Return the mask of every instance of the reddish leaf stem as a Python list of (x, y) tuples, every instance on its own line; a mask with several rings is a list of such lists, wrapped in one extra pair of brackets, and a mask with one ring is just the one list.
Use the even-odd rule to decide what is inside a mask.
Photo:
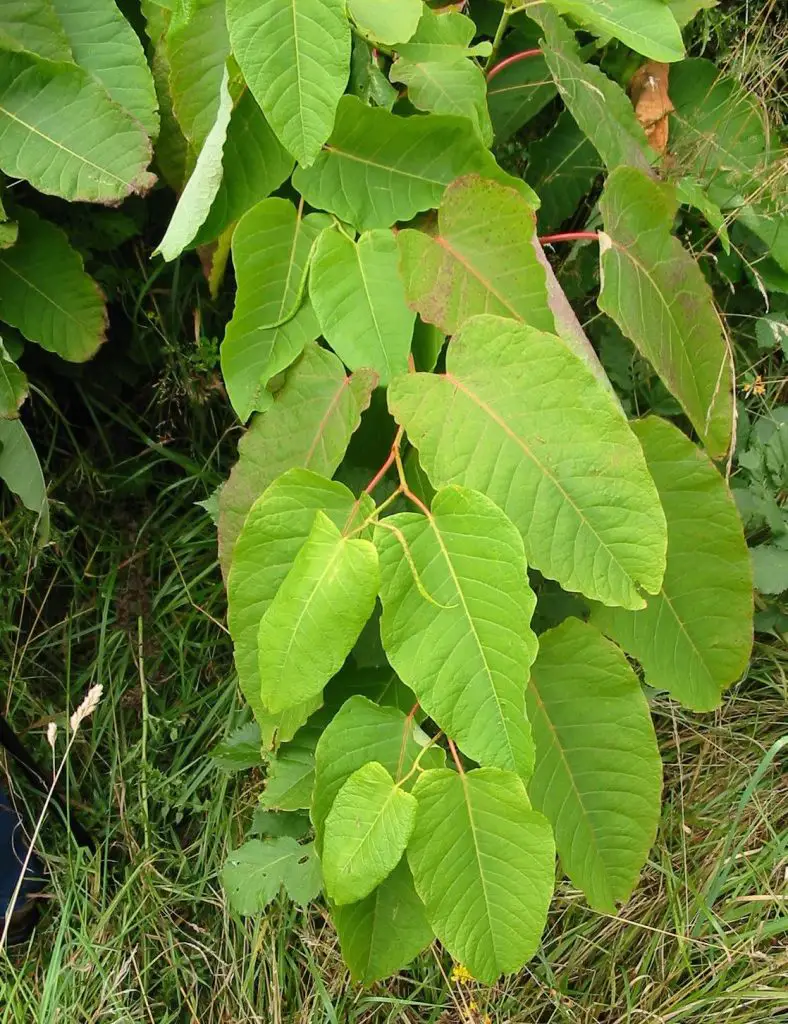
[(446, 738), (454, 761), (460, 775), (464, 775), (465, 773), (456, 748), (454, 743), (451, 738), (447, 736)]
[(541, 54), (541, 50), (537, 48), (516, 53), (506, 58), (497, 64), (488, 71), (486, 77), (488, 82), (505, 68), (521, 61)]
[(598, 241), (599, 236), (597, 232), (587, 231), (578, 231), (576, 232), (566, 232), (547, 235), (539, 237), (539, 241), (542, 245), (557, 242), (567, 241), (588, 240)]
[(400, 426), (396, 434), (389, 453), (383, 464), (373, 477), (369, 484), (365, 487), (364, 492), (370, 495), (391, 467), (395, 462), (400, 443), (402, 439), (403, 431)]

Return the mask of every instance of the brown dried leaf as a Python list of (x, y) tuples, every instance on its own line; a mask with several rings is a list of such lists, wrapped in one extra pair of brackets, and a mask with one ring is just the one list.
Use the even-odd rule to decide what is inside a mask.
[(668, 145), (669, 123), (669, 115), (674, 109), (668, 93), (669, 64), (653, 61), (647, 61), (635, 73), (630, 81), (629, 91), (635, 110), (636, 117), (644, 129), (651, 147), (660, 154), (664, 154)]

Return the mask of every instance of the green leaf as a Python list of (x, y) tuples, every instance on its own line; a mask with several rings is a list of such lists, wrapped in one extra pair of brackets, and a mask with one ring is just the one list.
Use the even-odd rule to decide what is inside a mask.
[(28, 394), (27, 378), (8, 353), (0, 337), (0, 419), (16, 419), (20, 408)]
[(260, 798), (260, 805), (265, 809), (275, 808), (284, 812), (310, 808), (314, 782), (315, 760), (315, 748), (322, 729), (310, 722), (298, 730), (291, 740), (283, 744), (271, 759), (268, 767), (265, 790)]
[(528, 563), (569, 590), (632, 609), (645, 606), (637, 585), (652, 593), (658, 592), (664, 571), (665, 521), (639, 446), (612, 395), (582, 360), (557, 337), (494, 316), (477, 316), (449, 342), (445, 375), (411, 374), (395, 379), (388, 390), (391, 412), (404, 427), (435, 487), (456, 483), (483, 492), (504, 510), (523, 535)]
[(185, 137), (195, 149), (200, 150), (219, 114), (220, 94), (225, 73), (225, 64), (230, 52), (224, 0), (189, 0), (175, 5), (173, 16), (166, 34), (166, 53), (169, 70), (169, 83), (174, 114)]
[(368, 985), (397, 973), (411, 962), (433, 940), (433, 932), (427, 920), (424, 908), (416, 893), (407, 860), (403, 857), (397, 866), (378, 888), (362, 901), (332, 908), (332, 916), (339, 938), (343, 957), (350, 969), (353, 980)]
[(379, 585), (377, 550), (369, 541), (345, 537), (324, 512), (318, 510), (310, 534), (296, 556), (291, 568), (261, 620), (258, 633), (258, 668), (262, 684), (262, 702), (270, 713), (276, 714), (317, 697), (327, 682), (341, 667), (373, 609)]
[(397, 267), (397, 246), (393, 234), (387, 230), (366, 231), (356, 243), (340, 230), (325, 231), (317, 242), (309, 279), (309, 293), (323, 336), (348, 367), (353, 370), (366, 366), (377, 372), (380, 385), (386, 386), (393, 375), (406, 372), (415, 316), (407, 306)]
[(426, 4), (422, 9), (421, 16), (415, 34), (407, 40), (397, 40), (396, 50), (399, 55), (412, 62), (451, 62), (464, 57), (489, 56), (492, 49), (490, 42), (471, 43), (477, 31), (473, 20), (455, 10), (432, 11)]
[(361, 414), (369, 404), (377, 379), (371, 371), (361, 371), (347, 377), (339, 360), (331, 353), (314, 345), (308, 345), (303, 354), (288, 373), (284, 386), (275, 396), (272, 408), (266, 413), (256, 417), (239, 443), (239, 458), (220, 494), (219, 548), (221, 564), (227, 574), (234, 544), (252, 504), (276, 477), (290, 468), (301, 467), (331, 477), (345, 455), (351, 436), (359, 425)]
[(233, 52), (248, 84), (271, 126), (287, 150), (306, 168), (312, 164), (331, 133), (338, 104), (348, 82), (351, 45), (351, 31), (345, 15), (344, 0), (227, 0), (227, 17)]
[(288, 367), (307, 345), (318, 337), (320, 328), (310, 304), (303, 301), (305, 277), (313, 244), (328, 221), (318, 213), (301, 216), (290, 201), (279, 198), (268, 198), (259, 203), (243, 216), (233, 234), (232, 251), (237, 283), (237, 291), (233, 316), (227, 326), (221, 349), (222, 372), (231, 402), (241, 420), (246, 420), (255, 409), (271, 407), (271, 398), (265, 387), (273, 376)]
[[(155, 138), (159, 130), (158, 106), (153, 80), (142, 45), (135, 31), (112, 0), (50, 0), (66, 35), (74, 61), (91, 74), (96, 81), (106, 89), (112, 99), (134, 118), (151, 138)], [(52, 55), (35, 51), (44, 57)]]
[(54, 61), (71, 61), (73, 57), (68, 39), (61, 23), (50, 0), (3, 0), (0, 10), (0, 46), (5, 50), (26, 50)]
[(229, 773), (234, 773), (244, 771), (262, 764), (261, 747), (261, 734), (259, 724), (253, 721), (241, 725), (221, 742), (215, 746), (209, 755), (217, 767)]
[(10, 176), (26, 179), (39, 191), (74, 201), (114, 203), (133, 193), (145, 193), (156, 179), (146, 169), (151, 157), (150, 143), (141, 124), (111, 100), (105, 90), (83, 69), (71, 64), (51, 62), (29, 53), (6, 53), (0, 65), (0, 169)]
[(69, 361), (82, 362), (92, 357), (106, 338), (107, 318), (103, 296), (97, 285), (84, 271), (82, 258), (70, 245), (64, 232), (27, 209), (18, 208), (15, 212), (19, 227), (18, 241), (13, 247), (0, 251), (0, 319), (19, 329), (25, 337)]
[(644, 132), (635, 115), (631, 102), (623, 90), (597, 67), (582, 61), (573, 34), (555, 13), (546, 6), (529, 9), (529, 16), (541, 25), (545, 34), (541, 47), (546, 61), (562, 99), (580, 128), (595, 148), (610, 171), (620, 165), (631, 165), (648, 171), (655, 155), (650, 149)]
[(772, 544), (764, 543), (752, 548), (750, 552), (755, 586), (761, 593), (771, 595), (779, 595), (788, 589), (788, 550)]
[(752, 584), (750, 564), (739, 517), (728, 487), (710, 460), (675, 427), (653, 416), (633, 424), (660, 495), (668, 522), (668, 551), (665, 577), (661, 592), (649, 599), (647, 608), (635, 614), (611, 609), (595, 608), (592, 621), (642, 664), (647, 684), (668, 693), (694, 711), (709, 711), (720, 705), (722, 691), (741, 676), (747, 666), (752, 640)]
[(379, 762), (371, 761), (354, 772), (345, 782), (336, 797), (325, 823), (323, 849), (321, 860), (327, 895), (338, 905), (356, 902), (365, 898), (392, 872), (400, 860), (412, 833), (415, 822), (417, 803), (413, 796), (395, 784), (389, 772)]
[(0, 419), (0, 478), (6, 485), (22, 502), (29, 509), (37, 514), (37, 529), (40, 545), (46, 544), (49, 536), (49, 508), (45, 481), (38, 456), (27, 432), (19, 419)]
[(302, 812), (277, 812), (257, 807), (248, 833), (265, 838), (277, 838), (283, 836), (288, 836), (299, 841), (309, 832), (311, 825), (308, 815)]
[(428, 372), (434, 370), (446, 340), (445, 334), (432, 324), (426, 323), (419, 318), (415, 321), (412, 343), (412, 351), (416, 370)]
[(306, 905), (318, 896), (321, 888), (320, 865), (315, 853), (313, 844), (300, 845), (288, 835), (263, 841), (256, 839), (247, 841), (243, 846), (229, 854), (221, 874), (222, 882), (233, 910), (243, 916), (255, 914), (265, 909), (283, 887), (290, 899), (301, 905)]
[(601, 36), (612, 35), (634, 50), (653, 60), (663, 62), (681, 61), (685, 53), (681, 33), (670, 8), (663, 0), (617, 0), (613, 3), (608, 0), (549, 0), (550, 4), (562, 14), (567, 14), (575, 20)]
[(557, 627), (539, 635), (539, 654), (533, 667), (527, 694), (527, 705), (536, 747), (536, 769), (527, 789), (534, 806), (552, 822), (560, 863), (575, 885), (583, 891), (594, 910), (615, 914), (616, 903), (628, 900), (655, 838), (660, 815), (662, 766), (649, 708), (637, 678), (621, 651), (590, 626), (570, 617)]
[(208, 216), (193, 241), (193, 245), (205, 244), (217, 238), (256, 204), (266, 198), (290, 176), (294, 165), (293, 159), (280, 144), (251, 93), (246, 90), (232, 112), (223, 151), (221, 183)]
[(531, 204), (520, 193), (497, 182), (469, 175), (457, 180), (446, 190), (439, 209), (437, 231), (434, 235), (411, 229), (401, 230), (397, 236), (406, 295), (423, 320), (436, 324), (447, 334), (455, 333), (470, 317), (484, 313), (492, 313), (524, 321), (543, 330), (554, 330), (554, 320), (548, 305), (544, 271), (533, 248), (536, 200)]
[[(316, 749), (315, 786), (312, 799), (311, 816), (316, 833), (316, 844), (321, 851), (325, 823), (337, 795), (348, 778), (370, 761), (379, 762), (397, 783), (405, 779), (417, 758), (423, 768), (441, 767), (444, 762), (443, 751), (436, 746), (425, 751), (430, 739), (410, 718), (394, 707), (380, 707), (362, 696), (352, 696), (343, 706), (323, 732)], [(409, 791), (412, 787), (412, 779), (403, 785)]]
[(405, 42), (411, 38), (416, 30), (424, 7), (422, 0), (348, 0), (347, 5), (348, 11), (354, 22), (362, 31), (378, 42), (387, 45)]
[(497, 70), (487, 80), (487, 103), (497, 144), (505, 142), (544, 108), (556, 95), (557, 89), (543, 56), (535, 55)]
[(484, 494), (454, 486), (437, 492), (430, 516), (405, 512), (382, 520), (374, 535), (380, 554), (382, 615), (381, 630), (384, 648), (397, 674), (413, 689), (422, 708), (473, 760), (485, 765), (507, 768), (529, 778), (534, 764), (534, 747), (525, 713), (525, 685), (538, 645), (529, 625), (536, 601), (528, 583), (522, 539), (512, 522)]
[(712, 457), (723, 455), (730, 445), (733, 422), (733, 374), (732, 359), (710, 289), (699, 266), (670, 232), (677, 207), (674, 190), (668, 185), (657, 183), (633, 168), (619, 168), (609, 176), (600, 203), (605, 229), (600, 241), (602, 286), (598, 303), (649, 360), (670, 391), (676, 396)]
[(194, 169), (179, 199), (164, 236), (154, 254), (160, 253), (167, 262), (175, 259), (192, 241), (207, 217), (220, 187), (223, 173), (223, 151), (232, 110), (232, 99), (228, 86), (228, 77), (226, 69), (221, 84), (219, 106), (215, 122), (208, 133), (196, 161)]
[(718, 4), (719, 0), (667, 0), (667, 3), (678, 25), (682, 28), (691, 21), (702, 10), (707, 10), (713, 8)]
[(711, 200), (698, 180), (685, 176), (676, 183), (676, 197), (681, 204), (692, 206), (700, 212), (718, 235), (726, 254), (730, 254), (730, 241), (725, 217), (718, 206)]
[(354, 96), (345, 96), (339, 103), (334, 133), (310, 169), (296, 168), (292, 183), (312, 207), (326, 210), (361, 230), (388, 227), (399, 221), (408, 221), (417, 213), (437, 206), (446, 187), (458, 176), (475, 172), (525, 191), (526, 187), (503, 172), (475, 134), (468, 131), (466, 119), (446, 115), (430, 114), (418, 117), (400, 117), (380, 108), (367, 107)]
[(779, 345), (782, 349), (784, 355), (788, 359), (788, 318), (783, 314), (772, 313), (756, 320), (755, 327), (756, 338), (759, 349), (771, 350)]
[[(292, 564), (310, 533), (318, 510), (325, 512), (340, 529), (367, 515), (372, 501), (358, 502), (346, 487), (307, 470), (292, 469), (277, 478), (251, 507), (235, 545), (227, 584), (228, 606), (228, 627), (234, 643), (234, 653), (240, 688), (258, 720), (270, 728), (268, 712), (263, 706), (258, 661), (258, 632), (260, 621), (272, 603)], [(314, 702), (304, 708), (297, 725), (302, 724), (314, 708)]]
[(518, 971), (538, 948), (553, 890), (555, 849), (549, 822), (530, 806), (523, 781), (516, 774), (495, 768), (483, 768), (460, 775), (447, 769), (423, 772), (413, 792), (418, 802), (416, 825), (407, 853), (417, 892), (425, 905), (429, 922), (445, 948), (479, 980), (492, 985), (500, 974)]
[[(324, 700), (327, 707), (340, 708), (351, 695), (358, 694), (379, 705), (394, 707), (406, 713), (410, 712), (416, 703), (416, 697), (412, 690), (402, 682), (392, 668), (387, 663), (375, 667), (347, 664), (329, 683), (325, 689)], [(379, 633), (379, 624), (374, 617), (366, 625), (363, 634), (370, 625)], [(353, 658), (356, 663), (359, 657), (359, 643), (353, 651)], [(385, 655), (381, 656), (385, 663)]]
[(603, 168), (595, 149), (569, 113), (565, 109), (547, 135), (530, 144), (527, 179), (541, 200), (538, 216), (540, 230), (546, 231), (556, 229), (574, 213), (583, 198), (590, 190)]
[(398, 98), (398, 92), (390, 83), (380, 66), (380, 57), (377, 50), (358, 35), (353, 38), (349, 87), (349, 93), (358, 97), (367, 105), (375, 105), (391, 110)]

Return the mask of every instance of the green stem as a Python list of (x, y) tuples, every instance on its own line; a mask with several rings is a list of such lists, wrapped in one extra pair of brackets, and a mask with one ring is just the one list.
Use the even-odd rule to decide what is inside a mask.
[(498, 25), (495, 35), (493, 39), (491, 52), (484, 66), (485, 71), (491, 69), (495, 61), (510, 19), (513, 12), (508, 2), (507, 2)]

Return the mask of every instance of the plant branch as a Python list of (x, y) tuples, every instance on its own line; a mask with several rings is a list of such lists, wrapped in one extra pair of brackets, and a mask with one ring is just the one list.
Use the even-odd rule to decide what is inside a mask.
[(512, 65), (535, 56), (540, 56), (542, 51), (538, 48), (534, 48), (516, 53), (506, 58), (487, 71), (486, 78), (488, 83), (498, 74), (506, 68)]
[(497, 54), (499, 50), (510, 19), (513, 13), (507, 1), (507, 4), (502, 14), (493, 39), (491, 51), (489, 56), (485, 64), (485, 72), (493, 67)]
[(599, 236), (598, 232), (588, 231), (578, 231), (574, 232), (565, 232), (552, 234), (539, 237), (539, 242), (543, 245), (557, 242), (587, 240), (599, 241)]
[(447, 736), (447, 741), (455, 764), (460, 775), (464, 777), (465, 772), (461, 762), (455, 745), (451, 738)]

